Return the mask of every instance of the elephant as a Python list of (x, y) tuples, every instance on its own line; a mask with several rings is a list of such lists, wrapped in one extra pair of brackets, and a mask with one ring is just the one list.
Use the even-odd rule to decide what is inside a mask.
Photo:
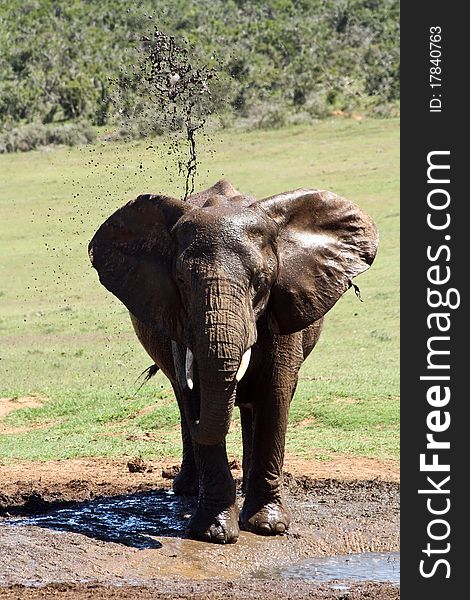
[[(283, 489), (283, 461), (289, 407), (297, 385), (299, 369), (320, 336), (324, 316), (352, 284), (352, 278), (369, 268), (375, 258), (378, 242), (377, 225), (357, 205), (327, 190), (299, 189), (258, 200), (237, 191), (228, 181), (221, 180), (209, 189), (192, 195), (185, 201), (162, 195), (143, 194), (118, 209), (102, 224), (89, 244), (89, 256), (102, 284), (127, 306), (137, 337), (155, 363), (171, 382), (180, 410), (183, 453), (180, 471), (173, 484), (175, 494), (197, 494), (197, 506), (188, 523), (188, 536), (217, 543), (236, 543), (241, 529), (268, 536), (286, 532), (292, 520)], [(239, 406), (243, 446), (243, 505), (240, 512), (236, 499), (236, 486), (229, 467), (225, 443), (234, 406)]]

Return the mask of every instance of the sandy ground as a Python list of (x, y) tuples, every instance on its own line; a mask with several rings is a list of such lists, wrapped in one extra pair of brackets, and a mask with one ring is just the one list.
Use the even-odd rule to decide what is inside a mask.
[(8, 435), (27, 431), (33, 428), (43, 427), (47, 427), (48, 424), (35, 425), (32, 427), (10, 427), (3, 422), (3, 418), (10, 413), (20, 409), (41, 407), (46, 398), (35, 396), (23, 396), (25, 397), (13, 398), (0, 398), (0, 435), (6, 434)]
[[(277, 537), (262, 537), (243, 532), (237, 544), (226, 546), (208, 544), (187, 539), (174, 529), (156, 530), (150, 538), (154, 542), (141, 547), (134, 542), (113, 537), (113, 532), (90, 529), (85, 533), (72, 527), (65, 531), (47, 525), (27, 524), (12, 527), (10, 517), (52, 514), (55, 510), (71, 507), (76, 511), (85, 508), (93, 513), (100, 498), (126, 500), (134, 497), (144, 513), (155, 498), (165, 498), (176, 470), (172, 461), (156, 461), (87, 459), (33, 463), (24, 462), (0, 466), (0, 564), (0, 598), (58, 598), (79, 600), (86, 598), (214, 598), (238, 599), (258, 597), (283, 598), (386, 599), (399, 597), (398, 587), (388, 584), (367, 582), (342, 584), (338, 586), (311, 581), (277, 580), (275, 585), (267, 580), (252, 579), (253, 572), (295, 563), (308, 557), (363, 552), (390, 552), (399, 550), (398, 498), (399, 497), (397, 463), (347, 457), (342, 457), (329, 461), (309, 462), (291, 458), (286, 461), (286, 478), (289, 504), (293, 513), (293, 524), (288, 535)], [(173, 498), (171, 508), (179, 528), (192, 509), (193, 500)], [(234, 478), (242, 476), (238, 465), (233, 463)]]

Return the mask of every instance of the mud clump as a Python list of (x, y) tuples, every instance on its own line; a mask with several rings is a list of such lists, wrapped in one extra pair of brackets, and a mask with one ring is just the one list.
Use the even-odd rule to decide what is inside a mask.
[[(194, 192), (196, 172), (198, 168), (196, 134), (202, 130), (208, 116), (214, 112), (214, 105), (211, 89), (211, 83), (216, 77), (216, 70), (203, 65), (195, 65), (194, 53), (185, 42), (163, 32), (155, 27), (153, 34), (141, 37), (142, 47), (139, 64), (129, 73), (123, 73), (117, 84), (117, 98), (114, 103), (125, 106), (119, 110), (125, 117), (129, 126), (136, 120), (147, 122), (148, 132), (166, 133), (169, 137), (167, 153), (177, 157), (178, 175), (184, 176), (185, 182), (184, 200)], [(140, 103), (130, 106), (126, 98), (127, 91), (138, 92)]]
[(148, 466), (146, 462), (140, 457), (136, 457), (128, 461), (127, 466), (128, 469), (130, 473), (143, 473), (147, 471), (148, 470)]
[(177, 465), (172, 465), (174, 466), (167, 467), (163, 469), (162, 470), (162, 477), (165, 479), (173, 480), (178, 475), (180, 471), (180, 467)]
[(170, 131), (177, 130), (179, 122), (182, 120), (188, 146), (188, 156), (186, 161), (180, 159), (178, 166), (180, 174), (185, 174), (185, 199), (194, 192), (194, 182), (197, 166), (196, 143), (195, 133), (204, 126), (206, 113), (210, 110), (207, 103), (211, 96), (209, 82), (216, 75), (214, 71), (205, 67), (197, 68), (191, 64), (188, 49), (177, 43), (174, 37), (155, 29), (153, 38), (144, 38), (144, 44), (149, 49), (144, 66), (144, 77), (153, 95), (156, 104), (163, 114), (168, 114)]
[(240, 461), (238, 459), (234, 459), (229, 462), (229, 468), (231, 471), (234, 470), (240, 470), (242, 469), (242, 465)]

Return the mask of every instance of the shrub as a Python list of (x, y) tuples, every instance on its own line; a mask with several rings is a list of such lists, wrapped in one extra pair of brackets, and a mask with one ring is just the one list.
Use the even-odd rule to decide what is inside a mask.
[(62, 125), (46, 125), (37, 123), (33, 123), (20, 127), (7, 129), (2, 133), (0, 133), (0, 153), (17, 152), (23, 152), (32, 150), (49, 145), (63, 145), (72, 146), (94, 142), (97, 134), (89, 124), (81, 122), (82, 123), (70, 123)]
[(247, 112), (247, 117), (243, 120), (243, 124), (250, 129), (273, 129), (280, 128), (286, 125), (288, 120), (288, 114), (286, 110), (282, 105), (266, 103), (260, 103), (252, 106)]

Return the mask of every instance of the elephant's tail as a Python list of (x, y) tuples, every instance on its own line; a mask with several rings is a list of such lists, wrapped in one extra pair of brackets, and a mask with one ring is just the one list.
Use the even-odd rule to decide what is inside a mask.
[(142, 388), (144, 384), (148, 382), (159, 370), (159, 367), (155, 364), (153, 364), (143, 371), (138, 377), (135, 382), (136, 383), (138, 382), (141, 377), (145, 375), (145, 376), (136, 393)]

